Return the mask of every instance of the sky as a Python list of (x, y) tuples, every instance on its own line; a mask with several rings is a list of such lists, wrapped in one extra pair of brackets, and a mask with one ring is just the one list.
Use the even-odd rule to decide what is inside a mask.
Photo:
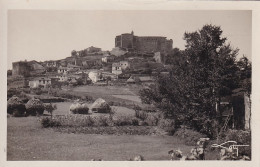
[(177, 47), (181, 49), (185, 49), (185, 43), (183, 36), (185, 32), (193, 32), (199, 30), (206, 24), (210, 24), (220, 26), (223, 31), (223, 37), (227, 37), (232, 47), (240, 49), (238, 58), (244, 55), (251, 60), (252, 48), (252, 15), (251, 11), (243, 10), (233, 10), (226, 11), (220, 10), (216, 11), (208, 10), (197, 10), (184, 11), (170, 10), (141, 10), (137, 11), (133, 10), (74, 10), (8, 10), (8, 48), (7, 52), (8, 58), (8, 69), (12, 69), (12, 62), (23, 60), (32, 60), (41, 61), (62, 59), (71, 55), (71, 50), (81, 50), (93, 46), (102, 48), (102, 50), (111, 50), (115, 44), (115, 36), (124, 33), (129, 33), (133, 30), (135, 35), (140, 36), (163, 36), (173, 40), (173, 47)]

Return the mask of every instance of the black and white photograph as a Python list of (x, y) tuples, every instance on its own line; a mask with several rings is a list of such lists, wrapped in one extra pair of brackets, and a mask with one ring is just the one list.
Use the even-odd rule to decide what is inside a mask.
[(254, 116), (252, 108), (252, 75), (253, 10), (96, 10), (8, 9), (6, 21), (7, 22), (6, 43), (7, 51), (5, 76), (7, 76), (5, 101), (6, 111), (2, 111), (6, 116), (6, 162), (23, 161), (167, 161), (171, 163), (179, 161), (253, 161), (253, 132), (257, 131), (253, 125)]

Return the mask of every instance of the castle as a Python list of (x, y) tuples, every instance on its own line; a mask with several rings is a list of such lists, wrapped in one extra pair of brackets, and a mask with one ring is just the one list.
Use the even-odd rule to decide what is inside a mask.
[(115, 47), (120, 47), (118, 48), (124, 49), (128, 51), (135, 51), (143, 53), (165, 52), (169, 52), (172, 48), (173, 43), (172, 39), (168, 40), (167, 41), (166, 37), (158, 36), (135, 36), (133, 31), (130, 33), (126, 33), (116, 36), (115, 41)]

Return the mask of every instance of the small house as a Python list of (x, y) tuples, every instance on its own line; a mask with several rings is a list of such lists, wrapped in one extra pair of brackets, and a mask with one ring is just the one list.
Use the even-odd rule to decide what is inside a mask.
[(36, 78), (32, 80), (29, 81), (29, 87), (32, 88), (44, 87), (45, 88), (51, 85), (51, 80), (50, 78), (40, 77), (41, 78)]
[(88, 76), (91, 80), (94, 84), (95, 83), (102, 80), (102, 73), (99, 71), (92, 71), (90, 72), (89, 72)]
[(121, 67), (120, 63), (113, 63), (112, 66), (112, 73), (118, 75), (122, 74), (122, 65)]

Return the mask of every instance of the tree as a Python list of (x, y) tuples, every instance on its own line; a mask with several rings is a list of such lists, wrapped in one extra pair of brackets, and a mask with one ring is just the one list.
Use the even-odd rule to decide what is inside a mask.
[(220, 103), (221, 97), (226, 96), (231, 94), (233, 89), (238, 88), (239, 78), (236, 74), (239, 69), (236, 64), (236, 57), (238, 53), (238, 49), (231, 48), (230, 44), (226, 44), (226, 38), (221, 37), (222, 31), (220, 27), (211, 25), (205, 25), (200, 30), (190, 33), (186, 32), (184, 35), (184, 39), (186, 42), (185, 50), (181, 51), (177, 49), (173, 50), (176, 57), (171, 58), (169, 62), (172, 66), (168, 75), (159, 75), (155, 84), (149, 88), (144, 89), (140, 93), (142, 102), (149, 101), (164, 111), (166, 116), (174, 119), (179, 123), (189, 124), (190, 125), (198, 128), (197, 130), (201, 131), (207, 134), (211, 137), (216, 137), (215, 132), (219, 130), (213, 128), (221, 127), (216, 123), (217, 127), (211, 127), (214, 129), (207, 129), (204, 125), (209, 123), (216, 124), (210, 121), (222, 122), (216, 118), (221, 118), (221, 113), (219, 113), (217, 107)]
[(44, 108), (47, 112), (51, 114), (51, 117), (52, 119), (53, 111), (57, 109), (57, 106), (50, 103), (49, 104), (45, 104), (44, 107)]
[(71, 56), (74, 57), (78, 56), (77, 55), (77, 51), (73, 50), (71, 52)]
[(7, 76), (11, 76), (12, 74), (12, 70), (7, 70)]
[(184, 55), (183, 55), (181, 50), (179, 48), (176, 48), (172, 49), (170, 53), (166, 56), (165, 64), (170, 65), (181, 65), (179, 64), (183, 62), (184, 60), (185, 62), (185, 58)]
[(249, 129), (251, 129), (251, 95), (252, 83), (251, 85), (252, 65), (251, 63), (244, 55), (237, 63), (239, 70), (237, 74), (240, 78), (240, 86), (243, 90), (247, 96), (249, 100), (250, 109), (249, 124)]

